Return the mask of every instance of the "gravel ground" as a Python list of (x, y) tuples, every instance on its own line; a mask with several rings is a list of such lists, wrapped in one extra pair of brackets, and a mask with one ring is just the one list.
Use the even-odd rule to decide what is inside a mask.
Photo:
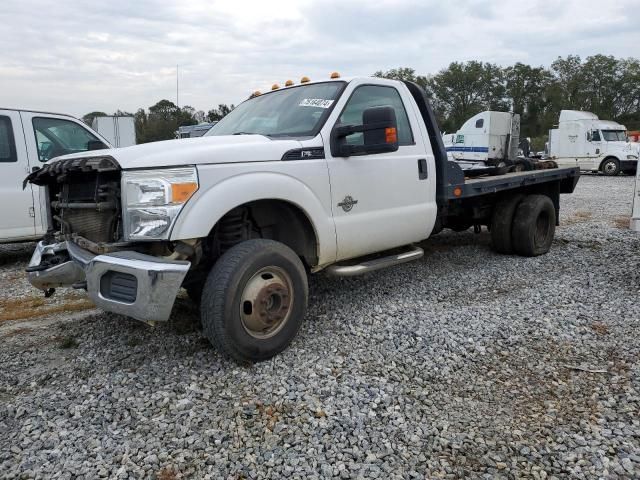
[[(490, 252), (488, 235), (442, 233), (425, 244), (426, 256), (420, 261), (355, 279), (312, 278), (309, 316), (293, 346), (273, 360), (246, 368), (223, 359), (194, 329), (195, 311), (186, 298), (181, 298), (170, 322), (154, 328), (119, 316), (96, 312), (73, 296), (57, 302), (77, 302), (74, 313), (52, 313), (44, 317), (0, 322), (0, 478), (231, 478), (523, 478), (631, 478), (640, 476), (640, 235), (627, 229), (634, 179), (583, 176), (574, 195), (562, 197), (562, 223), (551, 253), (534, 259), (502, 256)], [(33, 245), (0, 247), (0, 302), (34, 295), (20, 275)], [(32, 311), (32, 316), (50, 307), (57, 295)]]

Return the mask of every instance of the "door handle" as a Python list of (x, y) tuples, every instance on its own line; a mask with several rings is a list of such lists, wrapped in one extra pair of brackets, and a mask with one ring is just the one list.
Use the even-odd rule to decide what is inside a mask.
[(428, 171), (426, 159), (418, 159), (418, 164), (419, 180), (423, 180), (428, 178)]

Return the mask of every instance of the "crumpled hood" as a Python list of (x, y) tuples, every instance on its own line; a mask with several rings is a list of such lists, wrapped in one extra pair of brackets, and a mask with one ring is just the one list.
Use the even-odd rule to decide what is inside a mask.
[(284, 154), (289, 150), (301, 148), (301, 144), (298, 140), (282, 139), (273, 140), (261, 135), (231, 135), (229, 136), (211, 136), (155, 142), (127, 147), (83, 152), (59, 157), (48, 163), (71, 159), (102, 157), (109, 156), (115, 159), (122, 169), (130, 169), (199, 164), (231, 163), (273, 161), (281, 160)]

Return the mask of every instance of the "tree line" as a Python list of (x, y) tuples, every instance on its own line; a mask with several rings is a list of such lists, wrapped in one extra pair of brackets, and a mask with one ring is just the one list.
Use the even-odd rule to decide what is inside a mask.
[[(234, 105), (221, 104), (205, 113), (201, 110), (196, 111), (192, 106), (179, 107), (171, 101), (164, 99), (146, 109), (140, 108), (134, 113), (126, 112), (119, 110), (112, 115), (119, 116), (133, 116), (135, 120), (137, 143), (145, 143), (175, 138), (175, 133), (180, 126), (196, 125), (200, 123), (218, 121), (234, 109)], [(96, 117), (108, 115), (104, 112), (95, 111), (86, 114), (81, 119), (90, 126)]]
[[(634, 58), (618, 59), (612, 56), (594, 55), (582, 60), (579, 56), (570, 55), (565, 58), (559, 57), (548, 67), (527, 65), (519, 62), (507, 67), (480, 61), (454, 62), (437, 73), (429, 75), (417, 74), (413, 68), (405, 67), (375, 72), (374, 76), (416, 82), (424, 88), (432, 100), (441, 130), (454, 133), (469, 118), (484, 110), (513, 111), (521, 115), (521, 135), (532, 138), (533, 148), (542, 149), (549, 129), (558, 122), (560, 110), (567, 109), (592, 111), (602, 119), (614, 120), (624, 124), (631, 130), (640, 130), (640, 61)], [(118, 111), (116, 115), (134, 115), (138, 142), (143, 143), (174, 138), (178, 127), (220, 120), (233, 109), (234, 105), (221, 104), (206, 112), (188, 106), (180, 107), (165, 99), (146, 109), (140, 108), (134, 114)], [(103, 112), (90, 112), (82, 118), (89, 125), (96, 116), (107, 115)]]
[(441, 130), (454, 133), (467, 119), (484, 110), (513, 111), (521, 115), (521, 136), (531, 137), (535, 148), (541, 149), (550, 128), (558, 122), (560, 110), (565, 109), (592, 111), (602, 119), (619, 121), (630, 130), (640, 129), (640, 61), (634, 58), (618, 59), (612, 56), (594, 55), (582, 60), (578, 55), (570, 55), (565, 58), (559, 56), (548, 68), (519, 63), (506, 67), (480, 61), (454, 62), (434, 75), (420, 75), (412, 68), (407, 67), (375, 72), (373, 76), (402, 80), (414, 81), (423, 87), (432, 100)]

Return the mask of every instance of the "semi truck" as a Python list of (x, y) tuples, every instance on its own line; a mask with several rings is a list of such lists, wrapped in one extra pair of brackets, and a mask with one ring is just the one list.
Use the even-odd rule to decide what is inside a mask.
[(49, 201), (44, 195), (44, 190), (32, 185), (23, 186), (24, 177), (32, 171), (40, 168), (56, 156), (99, 149), (111, 148), (110, 143), (103, 137), (72, 116), (55, 113), (0, 108), (0, 243), (9, 243), (41, 239), (48, 229)]
[(502, 167), (508, 164), (513, 164), (517, 161), (520, 129), (520, 116), (516, 113), (493, 111), (483, 111), (468, 119), (456, 133), (450, 134), (443, 134), (443, 140), (449, 159), (458, 163), (464, 171), (484, 171), (488, 168), (495, 167)]
[(27, 269), (29, 281), (48, 295), (61, 286), (85, 289), (97, 307), (147, 322), (167, 321), (181, 286), (199, 306), (203, 333), (223, 354), (243, 363), (268, 359), (286, 348), (299, 330), (307, 308), (309, 274), (353, 276), (420, 259), (424, 253), (419, 244), (444, 228), (456, 230), (489, 228), (495, 252), (531, 256), (544, 255), (551, 247), (559, 217), (560, 195), (572, 192), (580, 176), (577, 167), (511, 173), (467, 179), (458, 164), (449, 161), (430, 102), (422, 89), (415, 83), (377, 78), (342, 78), (336, 72), (330, 79), (312, 82), (306, 77), (299, 83), (252, 95), (200, 138), (146, 144), (125, 149), (83, 153), (62, 157), (29, 175), (27, 181), (47, 189), (53, 228), (35, 250)]
[(586, 172), (600, 172), (608, 176), (614, 176), (622, 172), (634, 174), (637, 168), (638, 154), (636, 150), (627, 139), (625, 126), (612, 121), (600, 120), (597, 115), (585, 111), (561, 110), (558, 127), (549, 131), (549, 157), (561, 166), (572, 167), (577, 167)]

